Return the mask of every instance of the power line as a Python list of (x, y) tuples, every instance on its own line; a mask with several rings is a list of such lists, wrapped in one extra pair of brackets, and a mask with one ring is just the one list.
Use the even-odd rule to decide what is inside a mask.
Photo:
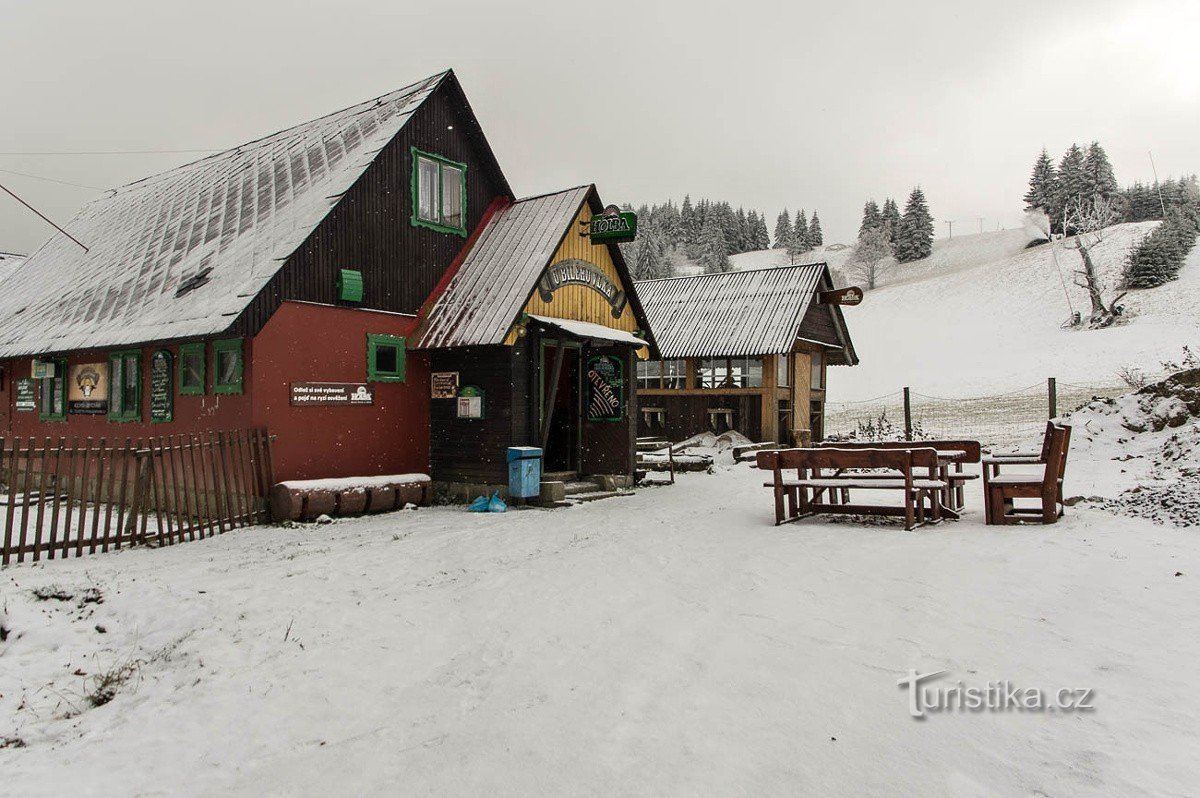
[(88, 253), (90, 249), (68, 233), (62, 228), (15, 193), (2, 184), (0, 184), (0, 189), (11, 196), (42, 219), (82, 248)]
[(151, 149), (147, 150), (115, 150), (93, 151), (10, 151), (0, 152), (0, 156), (100, 156), (123, 155), (162, 154), (188, 154), (221, 152), (221, 149)]
[(57, 184), (85, 189), (102, 191), (106, 189), (99, 187), (75, 183), (56, 179), (12, 170), (0, 169), (0, 173), (9, 174)]

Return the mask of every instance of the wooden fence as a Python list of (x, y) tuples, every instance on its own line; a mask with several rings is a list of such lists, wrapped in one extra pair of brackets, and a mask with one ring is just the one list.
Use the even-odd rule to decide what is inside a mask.
[(270, 436), (263, 429), (160, 436), (146, 439), (0, 438), (0, 480), (4, 485), (0, 563), (62, 558), (135, 545), (158, 546), (199, 539), (268, 520), (267, 498), (272, 482)]

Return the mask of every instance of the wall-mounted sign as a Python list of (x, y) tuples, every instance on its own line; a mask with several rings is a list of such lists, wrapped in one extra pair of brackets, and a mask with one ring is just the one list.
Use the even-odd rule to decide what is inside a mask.
[(150, 360), (149, 379), (150, 403), (150, 419), (152, 423), (165, 423), (173, 421), (174, 377), (173, 358), (170, 352), (165, 350), (160, 350), (153, 353)]
[(863, 290), (858, 287), (852, 286), (850, 287), (828, 291), (823, 291), (818, 293), (818, 299), (821, 304), (832, 304), (848, 306), (852, 306), (860, 304), (863, 299)]
[(476, 386), (465, 386), (458, 392), (456, 412), (457, 418), (464, 419), (484, 419), (484, 392)]
[(36, 389), (36, 381), (32, 378), (20, 378), (15, 380), (15, 395), (16, 411), (23, 412), (31, 412), (37, 410)]
[(629, 212), (621, 212), (617, 206), (611, 205), (598, 215), (591, 218), (588, 230), (588, 234), (593, 243), (620, 243), (632, 241), (636, 238), (637, 228), (637, 219), (636, 214)]
[(55, 361), (43, 361), (36, 358), (32, 360), (31, 375), (32, 379), (53, 379), (56, 375), (56, 365)]
[(614, 318), (620, 317), (627, 303), (627, 296), (614, 282), (595, 265), (579, 259), (567, 259), (551, 265), (546, 269), (538, 286), (540, 298), (545, 302), (551, 302), (555, 291), (566, 285), (582, 285), (599, 293), (609, 305)]
[(623, 417), (623, 405), (624, 363), (620, 357), (613, 355), (596, 355), (587, 359), (587, 417), (589, 421), (620, 421)]
[(299, 382), (290, 384), (290, 404), (296, 406), (373, 405), (373, 392), (368, 384), (358, 383), (333, 383)]
[(109, 364), (104, 362), (71, 365), (68, 369), (67, 412), (71, 414), (94, 415), (104, 415), (108, 410)]
[(433, 372), (431, 375), (431, 396), (435, 399), (453, 399), (457, 397), (459, 384), (459, 372)]

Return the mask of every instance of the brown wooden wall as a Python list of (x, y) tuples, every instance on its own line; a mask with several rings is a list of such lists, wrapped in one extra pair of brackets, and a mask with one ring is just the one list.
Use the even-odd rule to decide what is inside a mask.
[[(693, 393), (661, 393), (642, 391), (638, 397), (639, 409), (637, 420), (638, 436), (664, 437), (673, 442), (678, 442), (705, 431), (722, 432), (725, 428), (720, 425), (716, 431), (710, 425), (707, 411), (711, 408), (730, 408), (734, 410), (734, 429), (753, 441), (762, 440), (762, 404), (761, 391), (732, 394), (728, 394), (715, 390)], [(665, 409), (665, 426), (659, 424), (647, 425), (640, 408), (656, 407)]]
[(467, 234), (478, 225), (487, 207), (497, 196), (508, 196), (510, 191), (456, 80), (452, 75), (425, 101), (411, 119), (238, 319), (233, 330), (244, 335), (255, 335), (285, 299), (337, 304), (336, 285), (339, 269), (354, 269), (363, 273), (364, 293), (362, 307), (415, 314), (465, 243), (465, 237), (412, 225), (412, 146), (467, 164)]

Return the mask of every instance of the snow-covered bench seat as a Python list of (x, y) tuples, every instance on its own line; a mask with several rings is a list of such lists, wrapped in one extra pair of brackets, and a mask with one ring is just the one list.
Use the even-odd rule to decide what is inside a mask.
[(383, 512), (400, 509), (409, 504), (428, 505), (431, 498), (431, 479), (427, 474), (402, 474), (286, 481), (277, 484), (271, 489), (270, 500), (272, 516), (275, 521), (313, 520), (322, 515), (344, 516)]
[[(937, 450), (930, 447), (894, 448), (821, 448), (766, 450), (757, 453), (757, 466), (772, 473), (772, 480), (763, 484), (773, 489), (776, 525), (820, 513), (902, 516), (909, 531), (928, 522), (939, 522), (942, 518), (942, 499), (951, 483), (937, 477), (942, 470)], [(851, 504), (850, 490), (891, 490), (902, 494), (902, 505)]]

